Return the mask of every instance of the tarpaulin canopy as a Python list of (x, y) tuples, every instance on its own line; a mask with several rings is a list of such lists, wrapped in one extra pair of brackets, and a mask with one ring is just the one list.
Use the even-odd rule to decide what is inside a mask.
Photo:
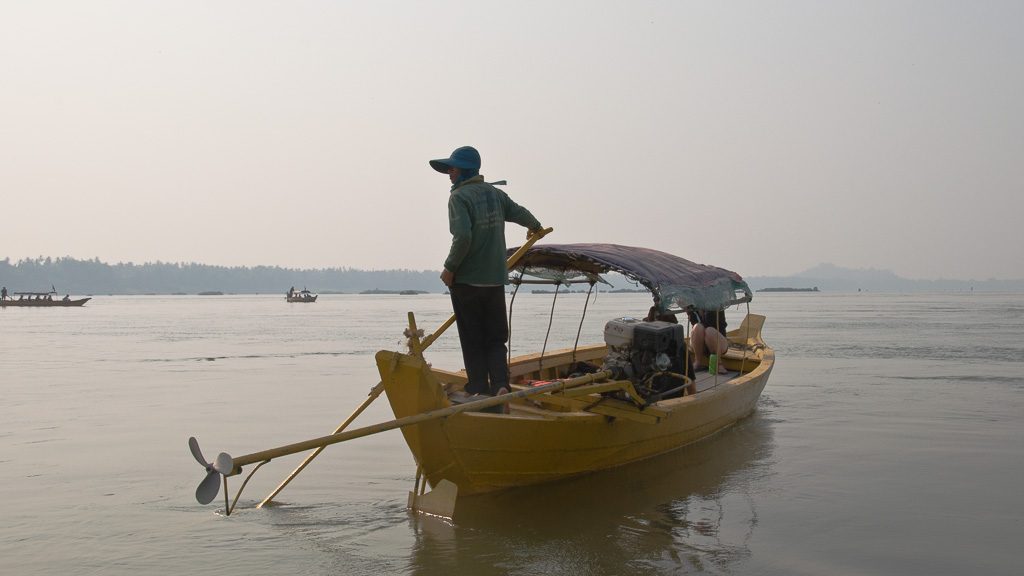
[[(700, 264), (657, 250), (612, 244), (557, 244), (534, 246), (519, 261), (515, 270), (524, 275), (560, 282), (584, 279), (593, 282), (599, 279), (597, 275), (616, 271), (650, 290), (659, 309), (663, 311), (680, 311), (689, 308), (716, 310), (738, 303), (749, 302), (752, 298), (751, 290), (739, 274), (722, 268)], [(510, 255), (517, 249), (509, 249)]]

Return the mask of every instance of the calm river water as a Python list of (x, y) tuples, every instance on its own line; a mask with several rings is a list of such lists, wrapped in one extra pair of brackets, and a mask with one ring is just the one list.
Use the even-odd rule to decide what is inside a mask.
[[(750, 309), (768, 316), (764, 338), (777, 350), (778, 362), (755, 414), (714, 438), (645, 463), (560, 483), (460, 501), (454, 522), (409, 514), (404, 505), (416, 471), (400, 433), (394, 431), (330, 447), (266, 509), (253, 508), (301, 459), (301, 455), (276, 460), (256, 472), (230, 518), (223, 515), (223, 497), (204, 507), (194, 501), (194, 489), (205, 474), (187, 450), (187, 437), (197, 436), (208, 458), (223, 450), (238, 455), (328, 434), (361, 402), (378, 379), (372, 357), (375, 350), (400, 348), (408, 310), (429, 333), (451, 314), (447, 296), (322, 295), (316, 304), (286, 304), (282, 296), (97, 297), (81, 309), (0, 309), (0, 479), (5, 500), (0, 525), (0, 574), (215, 574), (222, 576), (293, 574), (990, 574), (1024, 573), (1024, 351), (1024, 294), (864, 294), (757, 294)], [(536, 351), (544, 342), (551, 296), (520, 294), (513, 306), (513, 353)], [(600, 294), (589, 306), (582, 342), (598, 341), (606, 319), (644, 313), (650, 300), (642, 294)], [(549, 349), (572, 345), (584, 296), (559, 295)], [(462, 365), (454, 328), (427, 351), (434, 365), (456, 369)], [(359, 427), (391, 418), (383, 398), (354, 423)], [(744, 311), (732, 309), (729, 323), (737, 325)]]

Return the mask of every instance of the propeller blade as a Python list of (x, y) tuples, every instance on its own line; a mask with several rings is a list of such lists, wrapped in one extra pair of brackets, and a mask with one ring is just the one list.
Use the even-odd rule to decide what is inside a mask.
[(218, 495), (220, 486), (220, 477), (229, 475), (233, 471), (234, 465), (232, 457), (226, 453), (220, 453), (214, 463), (207, 462), (201, 452), (198, 442), (195, 437), (190, 437), (188, 442), (190, 450), (195, 459), (207, 470), (207, 474), (196, 490), (196, 500), (202, 504), (207, 504), (213, 501)]
[(204, 479), (197, 488), (196, 493), (196, 499), (201, 504), (208, 504), (214, 500), (219, 492), (221, 474), (214, 470), (210, 470)]
[(202, 466), (208, 470), (211, 468), (211, 464), (205, 460), (200, 450), (198, 442), (195, 437), (190, 437), (188, 442), (191, 452), (194, 457)]
[(226, 453), (221, 452), (218, 456), (216, 460), (213, 464), (213, 469), (224, 475), (230, 475), (233, 471), (234, 466), (232, 457)]

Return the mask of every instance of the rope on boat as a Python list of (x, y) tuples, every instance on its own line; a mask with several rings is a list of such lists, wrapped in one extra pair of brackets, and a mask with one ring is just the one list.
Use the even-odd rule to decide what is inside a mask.
[(576, 360), (576, 353), (583, 323), (585, 319), (590, 298), (596, 283), (595, 281), (591, 281), (580, 322), (575, 341), (572, 354), (572, 363), (575, 364)]
[[(686, 321), (685, 323), (685, 331), (684, 340), (689, 342), (689, 344), (684, 346), (684, 364), (683, 369), (685, 372), (687, 377), (689, 377), (689, 371), (692, 366), (692, 359), (690, 356), (690, 349), (692, 345), (692, 338), (690, 328), (690, 322)], [(694, 368), (694, 382), (696, 382), (696, 371)], [(696, 395), (696, 386), (694, 389)]]
[[(718, 375), (724, 361), (724, 353), (718, 354), (719, 358), (718, 362), (716, 362), (713, 387), (717, 387), (719, 384), (719, 380)], [(724, 308), (721, 314), (716, 314), (716, 330), (720, 336), (724, 338), (721, 327), (721, 319), (724, 314)], [(710, 368), (710, 358), (709, 360), (709, 370)], [(716, 350), (717, 348), (717, 341), (716, 343)], [(728, 351), (728, 346), (726, 351)], [(706, 341), (705, 346), (706, 348)]]
[(511, 362), (512, 324), (512, 312), (515, 299), (522, 282), (524, 271), (524, 269), (520, 269), (520, 273), (518, 277), (511, 280), (511, 282), (515, 285), (509, 305), (507, 325), (508, 335), (507, 358), (507, 367)]
[[(745, 344), (743, 347), (743, 356), (741, 361), (741, 365), (740, 374), (744, 374), (745, 365), (747, 358), (748, 347)], [(747, 328), (745, 337), (747, 343), (750, 341), (750, 323), (748, 320), (747, 324)], [(750, 314), (749, 302), (746, 303), (747, 310), (746, 314), (748, 319)]]
[(549, 321), (541, 354), (538, 363), (538, 373), (542, 373), (543, 367), (543, 361), (553, 321), (553, 315), (557, 301), (558, 291), (561, 285), (561, 280), (555, 283), (555, 290), (551, 310), (549, 316)]

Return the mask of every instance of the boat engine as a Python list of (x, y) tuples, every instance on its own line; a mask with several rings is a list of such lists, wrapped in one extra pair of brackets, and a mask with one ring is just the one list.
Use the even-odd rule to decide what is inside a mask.
[(603, 366), (612, 370), (616, 379), (629, 379), (640, 394), (646, 397), (680, 387), (685, 381), (679, 376), (686, 375), (692, 379), (694, 375), (692, 354), (688, 354), (685, 338), (685, 330), (682, 325), (661, 321), (648, 322), (629, 317), (614, 319), (605, 324), (604, 337), (609, 350)]

